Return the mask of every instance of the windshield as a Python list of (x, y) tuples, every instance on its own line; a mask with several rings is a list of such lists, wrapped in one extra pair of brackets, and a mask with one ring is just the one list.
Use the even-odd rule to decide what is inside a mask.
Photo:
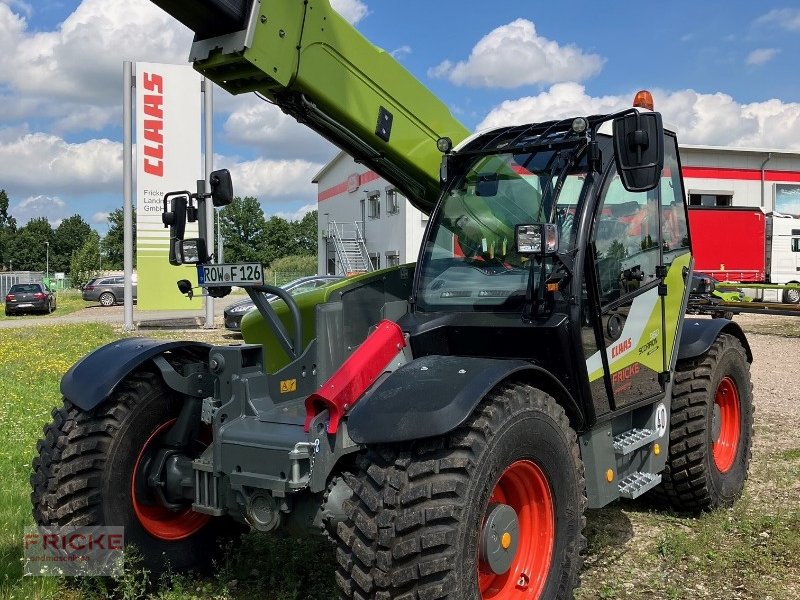
[(559, 252), (569, 251), (574, 243), (572, 225), (586, 176), (585, 167), (573, 165), (574, 148), (564, 150), (517, 154), (499, 154), (477, 158), (469, 170), (453, 184), (437, 213), (423, 254), (416, 306), (422, 310), (519, 310), (524, 303), (533, 261), (539, 258), (515, 252), (515, 228), (517, 224), (556, 223), (559, 231)]

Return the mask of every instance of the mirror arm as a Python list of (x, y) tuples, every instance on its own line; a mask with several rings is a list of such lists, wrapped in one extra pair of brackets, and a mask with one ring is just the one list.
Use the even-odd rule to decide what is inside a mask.
[[(284, 350), (291, 359), (295, 359), (303, 353), (303, 341), (302, 322), (300, 312), (296, 302), (289, 292), (282, 288), (270, 285), (262, 285), (260, 286), (250, 286), (245, 289), (263, 317), (271, 324), (278, 340)], [(274, 309), (262, 294), (271, 294), (277, 296), (286, 303), (290, 311), (293, 324), (293, 341), (287, 331)]]

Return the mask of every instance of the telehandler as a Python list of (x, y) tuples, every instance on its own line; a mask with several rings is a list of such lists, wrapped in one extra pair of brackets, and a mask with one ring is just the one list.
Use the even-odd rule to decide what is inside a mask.
[(201, 567), (218, 537), (244, 526), (263, 532), (329, 535), (336, 546), (338, 588), (344, 598), (386, 600), (506, 600), (572, 598), (582, 566), (584, 511), (657, 489), (680, 511), (698, 511), (731, 505), (742, 493), (751, 454), (753, 420), (750, 347), (741, 329), (729, 320), (685, 317), (693, 260), (676, 134), (665, 128), (647, 93), (638, 94), (635, 107), (617, 112), (494, 129), (470, 136), (445, 106), (386, 53), (370, 44), (323, 0), (153, 0), (196, 32), (190, 56), (196, 69), (231, 93), (256, 92), (335, 143), (384, 177), (430, 218), (417, 263), (368, 273), (295, 297), (264, 283), (261, 264), (215, 265), (203, 238), (184, 239), (184, 222), (208, 201), (224, 206), (233, 196), (228, 172), (214, 172), (211, 188), (165, 196), (164, 222), (171, 232), (170, 261), (197, 264), (200, 287), (219, 297), (236, 284), (246, 288), (259, 310), (243, 318), (244, 345), (219, 346), (129, 338), (101, 347), (76, 363), (62, 379), (63, 406), (56, 409), (39, 445), (31, 481), (34, 517), (42, 525), (120, 525), (152, 570)]

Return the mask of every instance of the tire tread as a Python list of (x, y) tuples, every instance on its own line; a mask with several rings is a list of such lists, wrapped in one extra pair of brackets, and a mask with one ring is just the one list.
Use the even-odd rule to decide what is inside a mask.
[[(346, 522), (339, 522), (335, 536), (338, 542), (336, 579), (343, 597), (350, 599), (434, 600), (453, 597), (453, 590), (458, 588), (453, 570), (460, 520), (469, 503), (466, 493), (477, 459), (501, 424), (518, 410), (532, 406), (545, 413), (568, 435), (572, 443), (572, 461), (579, 466), (581, 490), (586, 489), (576, 436), (562, 408), (546, 394), (527, 385), (511, 383), (502, 385), (484, 399), (466, 423), (446, 436), (405, 444), (372, 448), (357, 459), (358, 474), (349, 476), (348, 482), (353, 490), (353, 497), (345, 505)], [(566, 553), (567, 562), (557, 598), (570, 598), (579, 576), (586, 540), (582, 532), (586, 519), (582, 517), (580, 535)], [(586, 505), (585, 491), (579, 509), (582, 516)]]

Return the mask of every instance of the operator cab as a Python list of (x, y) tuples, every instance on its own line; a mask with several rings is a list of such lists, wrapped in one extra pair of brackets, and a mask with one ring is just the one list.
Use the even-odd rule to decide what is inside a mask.
[[(515, 358), (530, 361), (553, 373), (585, 410), (580, 419), (591, 422), (600, 415), (663, 393), (675, 344), (677, 316), (685, 300), (685, 273), (690, 267), (689, 236), (675, 135), (664, 130), (659, 113), (630, 109), (614, 114), (502, 128), (472, 138), (443, 158), (443, 192), (425, 235), (416, 272), (411, 311), (399, 324), (409, 333), (413, 356), (458, 354), (472, 356)], [(603, 124), (612, 122), (613, 135), (598, 132)]]

